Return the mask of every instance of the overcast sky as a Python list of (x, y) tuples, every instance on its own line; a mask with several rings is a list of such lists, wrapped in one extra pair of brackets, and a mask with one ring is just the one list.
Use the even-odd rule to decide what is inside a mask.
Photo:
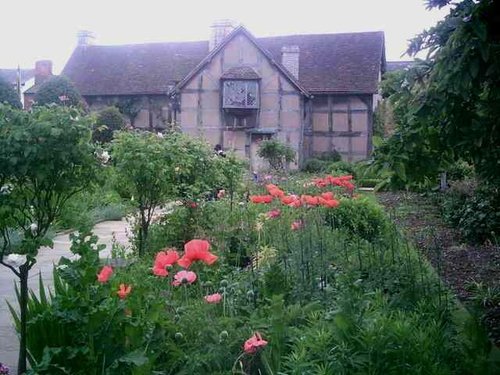
[(255, 37), (277, 35), (370, 31), (383, 30), (385, 34), (387, 60), (409, 59), (402, 55), (406, 49), (408, 40), (444, 17), (446, 10), (425, 10), (424, 0), (290, 0), (286, 1), (276, 0), (122, 0), (0, 0), (0, 68), (16, 67), (19, 63), (24, 68), (33, 67), (35, 60), (50, 59), (54, 61), (54, 70), (57, 74), (63, 67), (76, 44), (76, 34), (78, 30), (84, 29), (93, 31), (97, 35), (96, 44), (115, 44), (208, 39), (210, 26), (214, 20), (229, 18), (245, 25)]

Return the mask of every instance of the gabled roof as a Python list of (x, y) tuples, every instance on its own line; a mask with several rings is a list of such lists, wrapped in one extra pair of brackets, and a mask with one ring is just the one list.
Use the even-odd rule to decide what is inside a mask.
[[(0, 69), (0, 78), (4, 79), (4, 80), (13, 85), (17, 84), (17, 78), (18, 70), (16, 69)], [(34, 74), (34, 69), (20, 69), (20, 81), (22, 85), (31, 79), (34, 78), (35, 72)]]
[[(158, 43), (112, 46), (93, 46), (77, 47), (61, 73), (72, 80), (82, 95), (123, 95), (146, 94), (166, 94), (176, 85), (181, 86), (194, 76), (195, 72), (206, 64), (232, 38), (238, 33), (244, 33), (289, 80), (304, 93), (376, 93), (378, 89), (379, 73), (385, 69), (384, 40), (384, 32), (374, 32), (335, 34), (295, 35), (260, 38), (255, 38), (242, 26), (232, 32), (222, 43), (209, 53), (208, 48), (208, 41), (190, 42)], [(281, 65), (281, 47), (297, 45), (300, 49), (298, 80)]]
[(287, 78), (291, 84), (295, 86), (302, 94), (309, 95), (307, 91), (292, 74), (285, 69), (280, 63), (278, 63), (268, 51), (262, 48), (258, 41), (252, 36), (244, 26), (239, 26), (234, 30), (218, 45), (176, 86), (176, 89), (181, 89), (206, 65), (210, 63), (213, 57), (217, 54), (233, 39), (238, 35), (241, 34), (245, 35), (266, 58)]

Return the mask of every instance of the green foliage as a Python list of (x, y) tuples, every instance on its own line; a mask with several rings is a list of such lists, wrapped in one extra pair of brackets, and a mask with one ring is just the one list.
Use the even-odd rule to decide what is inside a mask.
[(22, 105), (20, 99), (12, 85), (1, 77), (0, 78), (0, 103), (8, 104), (9, 105), (15, 108), (21, 109)]
[(346, 231), (355, 238), (360, 238), (371, 242), (381, 240), (385, 238), (389, 224), (385, 215), (381, 207), (367, 199), (357, 199), (355, 200), (344, 200), (340, 206), (334, 210), (330, 210), (327, 215), (327, 221), (332, 228), (340, 228)]
[[(498, 127), (500, 115), (500, 60), (496, 57), (500, 50), (500, 35), (498, 28), (500, 5), (498, 1), (484, 0), (476, 2), (465, 0), (453, 5), (448, 16), (434, 27), (415, 38), (410, 45), (409, 52), (413, 54), (423, 50), (429, 50), (428, 59), (387, 84), (389, 99), (394, 105), (396, 122), (398, 127), (394, 135), (375, 152), (375, 166), (386, 171), (386, 183), (395, 188), (426, 188), (434, 184), (438, 172), (445, 170), (450, 163), (459, 158), (473, 164), (481, 179), (495, 181), (499, 179), (500, 141)], [(430, 7), (441, 6), (449, 1), (428, 1)]]
[(74, 229), (91, 228), (98, 222), (106, 220), (119, 220), (129, 212), (131, 207), (130, 201), (122, 199), (113, 187), (114, 176), (112, 167), (106, 167), (101, 170), (97, 179), (100, 183), (91, 191), (83, 191), (70, 198), (67, 203), (63, 208), (55, 226), (61, 229)]
[(328, 165), (331, 164), (327, 161), (322, 160), (315, 158), (311, 158), (307, 160), (306, 160), (302, 167), (303, 172), (314, 173), (323, 173), (327, 171)]
[(495, 241), (500, 234), (500, 192), (497, 186), (487, 185), (478, 185), (472, 180), (463, 180), (465, 181), (453, 183), (451, 187), (446, 193), (443, 200), (443, 216), (450, 224), (457, 228), (465, 239), (471, 242), (482, 243), (487, 240), (491, 240)]
[(289, 146), (283, 143), (276, 139), (272, 139), (268, 140), (265, 140), (260, 143), (257, 155), (268, 161), (270, 166), (276, 171), (280, 171), (284, 169), (287, 164), (295, 160), (295, 151)]
[[(155, 226), (166, 231), (163, 240), (158, 236), (154, 251), (175, 245), (182, 247), (182, 223), (188, 228), (190, 236), (209, 240), (217, 261), (209, 266), (198, 261), (189, 268), (198, 275), (195, 283), (172, 286), (173, 277), (181, 268), (176, 264), (169, 268), (165, 279), (152, 274), (153, 256), (134, 258), (124, 267), (114, 267), (113, 276), (105, 283), (97, 283), (96, 276), (100, 267), (95, 239), (85, 232), (74, 238), (73, 252), (80, 256), (71, 261), (63, 259), (58, 267), (57, 274), (64, 288), (56, 286), (54, 296), (30, 318), (34, 333), (38, 331), (40, 343), (57, 328), (45, 333), (41, 327), (62, 327), (64, 332), (71, 332), (58, 342), (51, 337), (45, 339), (52, 344), (39, 351), (37, 342), (32, 350), (38, 354), (32, 366), (41, 374), (58, 374), (61, 368), (72, 374), (269, 374), (450, 374), (495, 373), (498, 369), (487, 358), (489, 351), (487, 339), (474, 328), (470, 332), (457, 320), (455, 303), (432, 269), (390, 224), (380, 207), (364, 198), (350, 199), (344, 197), (337, 208), (311, 207), (292, 208), (275, 201), (269, 204), (246, 203), (244, 196), (235, 193), (235, 201), (242, 201), (233, 207), (228, 196), (213, 201), (199, 202), (197, 206), (179, 205)], [(257, 331), (268, 344), (252, 354), (243, 352), (243, 343)], [(298, 178), (286, 183), (297, 194), (320, 188)], [(121, 301), (116, 294), (121, 283), (133, 286), (131, 293)], [(221, 303), (211, 304), (204, 302), (204, 296), (218, 292), (221, 296)], [(236, 252), (249, 257), (245, 264), (234, 261)], [(279, 209), (279, 216), (272, 218), (267, 213), (272, 209)], [(291, 230), (291, 223), (301, 220), (301, 227)], [(350, 195), (336, 190), (337, 197)]]
[(116, 172), (116, 188), (123, 196), (132, 199), (138, 210), (138, 230), (137, 243), (139, 254), (143, 254), (146, 247), (149, 228), (155, 209), (171, 200), (193, 201), (210, 195), (220, 181), (217, 168), (214, 168), (216, 156), (212, 152), (207, 144), (201, 141), (182, 134), (173, 133), (166, 137), (161, 137), (151, 133), (130, 132), (120, 132), (112, 145), (112, 156)]
[[(4, 190), (0, 197), (0, 233), (2, 240), (0, 251), (0, 263), (11, 269), (20, 280), (20, 332), (19, 373), (26, 373), (26, 357), (28, 286), (29, 271), (36, 262), (36, 257), (41, 246), (52, 245), (46, 236), (51, 226), (59, 217), (64, 206), (71, 197), (89, 187), (94, 181), (98, 164), (93, 152), (93, 147), (90, 142), (90, 118), (82, 116), (76, 109), (61, 107), (38, 107), (29, 112), (24, 112), (0, 105), (0, 185)], [(14, 252), (10, 235), (16, 232), (22, 239), (14, 251), (27, 257), (23, 265), (15, 267), (4, 262), (4, 255)]]
[(317, 155), (316, 154), (316, 158), (323, 161), (334, 162), (338, 162), (342, 160), (341, 156), (339, 152), (335, 150), (334, 150), (330, 152), (324, 152)]
[(93, 140), (97, 142), (104, 143), (110, 142), (113, 138), (113, 133), (116, 131), (124, 130), (126, 124), (125, 120), (117, 108), (112, 106), (104, 109), (99, 112), (97, 116), (96, 122), (94, 126), (93, 133)]
[[(95, 178), (98, 164), (93, 152), (93, 148), (90, 142), (90, 119), (80, 115), (75, 109), (61, 108), (36, 108), (30, 113), (12, 110), (5, 107), (0, 107), (0, 185), (10, 184), (13, 192), (0, 196), (2, 207), (0, 217), (0, 231), (11, 227), (18, 228), (26, 238), (37, 238), (44, 235), (60, 214), (63, 207), (69, 198), (88, 187)], [(32, 248), (27, 242), (24, 251), (34, 257), (38, 249), (35, 243)], [(29, 228), (36, 222), (37, 229), (33, 231)]]
[(70, 80), (63, 76), (53, 76), (43, 82), (37, 91), (34, 98), (36, 105), (41, 106), (53, 104), (64, 106), (71, 106), (83, 108), (83, 100), (80, 94)]

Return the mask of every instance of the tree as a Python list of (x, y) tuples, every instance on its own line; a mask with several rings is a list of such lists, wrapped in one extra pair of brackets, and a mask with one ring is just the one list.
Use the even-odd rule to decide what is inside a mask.
[[(409, 54), (415, 54), (420, 51), (428, 51), (427, 60), (419, 66), (407, 72), (394, 99), (403, 114), (399, 118), (397, 131), (384, 146), (395, 151), (389, 153), (382, 148), (375, 152), (375, 163), (382, 167), (392, 163), (392, 176), (406, 177), (407, 183), (413, 183), (404, 172), (410, 171), (420, 154), (425, 156), (418, 162), (422, 165), (436, 157), (439, 162), (434, 161), (419, 171), (420, 179), (432, 180), (439, 170), (445, 169), (451, 160), (462, 159), (472, 163), (483, 181), (500, 182), (500, 2), (492, 0), (465, 0), (453, 5), (448, 15), (434, 27), (418, 36), (410, 43)], [(449, 0), (428, 0), (428, 7), (449, 5)], [(398, 146), (405, 156), (399, 157), (397, 164), (389, 154), (396, 156)], [(409, 143), (413, 154), (403, 152)]]
[(113, 133), (116, 131), (122, 130), (125, 128), (126, 124), (125, 120), (120, 112), (116, 107), (111, 106), (106, 108), (99, 112), (97, 116), (96, 123), (93, 130), (93, 140), (102, 143), (106, 143), (110, 142), (113, 138)]
[(83, 107), (83, 100), (80, 94), (69, 79), (63, 76), (53, 76), (42, 83), (35, 96), (35, 104), (41, 106), (51, 104), (55, 104), (65, 106)]
[(295, 152), (290, 146), (286, 145), (275, 139), (271, 139), (269, 140), (265, 140), (260, 143), (257, 155), (268, 161), (270, 165), (274, 170), (279, 171), (284, 169), (286, 164), (295, 161)]
[(132, 198), (138, 210), (137, 249), (140, 256), (145, 253), (149, 229), (155, 208), (169, 201), (180, 199), (186, 201), (191, 201), (211, 193), (217, 184), (217, 169), (213, 167), (215, 157), (208, 145), (201, 141), (179, 133), (172, 133), (165, 137), (150, 132), (119, 132), (113, 142), (111, 156), (117, 173), (116, 186), (122, 195)]
[(5, 103), (11, 105), (12, 107), (20, 109), (22, 106), (19, 98), (16, 92), (9, 82), (8, 82), (1, 77), (0, 78), (0, 103)]
[[(20, 375), (26, 373), (26, 332), (29, 271), (36, 262), (36, 257), (41, 246), (52, 244), (46, 238), (47, 231), (57, 218), (68, 199), (89, 186), (95, 178), (98, 162), (93, 152), (93, 148), (90, 142), (90, 120), (74, 109), (61, 107), (38, 107), (29, 112), (23, 112), (0, 104), (0, 263), (10, 269), (20, 280), (20, 348), (18, 370)], [(20, 241), (14, 242), (14, 232), (20, 237)]]

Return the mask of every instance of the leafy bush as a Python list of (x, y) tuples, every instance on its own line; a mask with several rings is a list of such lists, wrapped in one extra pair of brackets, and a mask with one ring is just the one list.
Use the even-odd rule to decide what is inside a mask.
[(110, 142), (113, 138), (113, 133), (124, 129), (126, 124), (125, 120), (119, 110), (115, 107), (107, 107), (99, 112), (97, 116), (96, 122), (93, 129), (93, 140), (97, 142), (104, 143)]
[(265, 140), (260, 143), (257, 155), (268, 161), (271, 167), (272, 168), (277, 171), (283, 170), (287, 164), (295, 160), (295, 151), (289, 146), (284, 144), (276, 139), (272, 139), (268, 140)]
[(387, 218), (379, 205), (366, 199), (342, 200), (341, 205), (334, 210), (329, 211), (327, 215), (327, 221), (332, 228), (341, 229), (346, 231), (355, 238), (361, 238), (371, 242), (381, 240), (385, 237), (389, 224)]
[(307, 160), (306, 160), (302, 168), (303, 172), (314, 173), (322, 173), (326, 172), (330, 163), (327, 161), (322, 160), (315, 158), (311, 158)]
[(466, 179), (470, 179), (474, 177), (474, 167), (465, 161), (463, 160), (458, 160), (447, 168), (447, 176), (448, 180), (453, 181), (457, 181)]
[(315, 157), (316, 158), (323, 161), (334, 162), (338, 162), (342, 160), (342, 158), (340, 154), (337, 150), (332, 150), (334, 151), (329, 151), (317, 154)]
[(445, 194), (443, 202), (443, 213), (444, 217), (448, 222), (459, 230), (462, 235), (467, 241), (481, 243), (487, 240), (495, 240), (500, 233), (500, 192), (498, 187), (485, 184), (479, 185), (473, 180), (465, 180), (460, 182), (452, 183), (451, 187)]
[(328, 165), (329, 172), (336, 176), (347, 175), (351, 175), (355, 178), (357, 177), (356, 174), (356, 169), (354, 164), (344, 161), (338, 161), (332, 163)]
[(36, 105), (42, 106), (51, 104), (55, 104), (65, 106), (83, 107), (84, 105), (82, 97), (73, 84), (69, 79), (63, 76), (53, 76), (42, 83), (35, 95), (35, 101)]
[(1, 77), (0, 78), (0, 103), (5, 103), (15, 108), (21, 109), (22, 105), (20, 99), (12, 85)]

